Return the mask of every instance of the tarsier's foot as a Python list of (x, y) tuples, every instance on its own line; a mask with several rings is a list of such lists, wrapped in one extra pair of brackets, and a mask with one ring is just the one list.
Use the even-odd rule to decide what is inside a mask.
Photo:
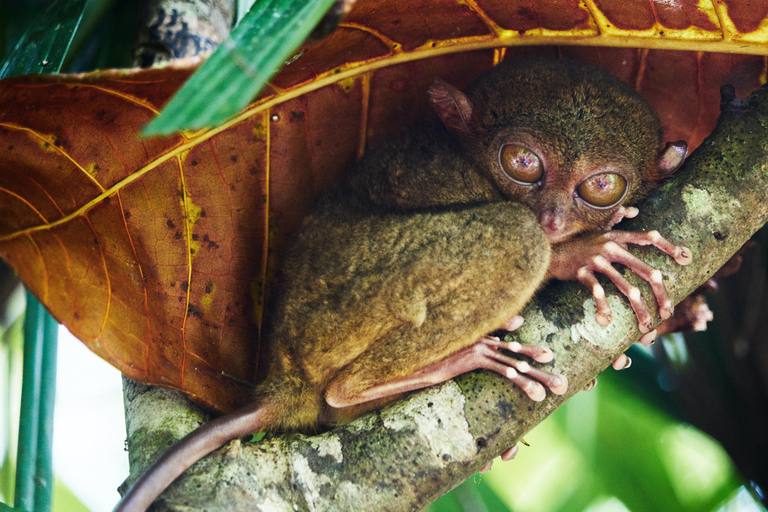
[(546, 396), (545, 386), (556, 394), (564, 394), (567, 389), (567, 380), (565, 376), (557, 375), (533, 367), (528, 363), (502, 353), (500, 349), (527, 356), (540, 363), (546, 363), (552, 361), (553, 357), (552, 351), (545, 347), (534, 345), (523, 345), (517, 342), (506, 342), (492, 336), (484, 336), (474, 345), (466, 349), (468, 360), (474, 368), (482, 368), (494, 371), (506, 377), (520, 388), (534, 401), (542, 401)]
[(652, 328), (652, 317), (641, 297), (640, 290), (631, 284), (612, 264), (617, 263), (624, 265), (649, 283), (659, 306), (659, 313), (662, 318), (666, 319), (672, 316), (674, 309), (664, 284), (661, 272), (639, 259), (628, 251), (627, 244), (646, 245), (653, 245), (673, 258), (679, 265), (686, 265), (692, 261), (691, 251), (684, 247), (673, 244), (654, 230), (645, 232), (611, 231), (597, 235), (589, 235), (561, 244), (556, 249), (549, 271), (550, 275), (559, 279), (575, 279), (591, 289), (597, 308), (597, 321), (602, 325), (608, 325), (612, 319), (612, 314), (603, 288), (595, 277), (595, 271), (606, 275), (628, 299), (637, 317), (640, 331), (647, 334)]

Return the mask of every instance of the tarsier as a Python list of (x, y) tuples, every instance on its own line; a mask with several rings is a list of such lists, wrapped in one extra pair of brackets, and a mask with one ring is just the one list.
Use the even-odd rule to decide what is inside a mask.
[(604, 326), (611, 321), (611, 310), (594, 272), (605, 274), (630, 301), (643, 333), (652, 330), (652, 317), (636, 289), (611, 264), (621, 263), (650, 283), (663, 319), (674, 311), (659, 272), (628, 252), (626, 244), (654, 245), (683, 265), (691, 262), (690, 250), (667, 241), (659, 233), (610, 230), (622, 218), (637, 215), (631, 205), (681, 165), (687, 149), (683, 142), (662, 145), (660, 125), (650, 106), (632, 89), (604, 71), (580, 63), (522, 59), (500, 65), (487, 72), (464, 93), (437, 79), (428, 91), (430, 102), (441, 121), (412, 130), (374, 149), (318, 200), (290, 244), (268, 330), (273, 355), (266, 380), (256, 388), (253, 404), (204, 425), (168, 450), (132, 487), (115, 510), (143, 511), (169, 483), (197, 460), (233, 439), (264, 430), (315, 432), (319, 425), (339, 425), (412, 391), (444, 381), (473, 369), (484, 368), (503, 374), (535, 401), (544, 400), (547, 388), (558, 395), (566, 392), (567, 380), (509, 355), (511, 351), (545, 363), (554, 357), (548, 348), (501, 341), (487, 334), (509, 324), (543, 282), (550, 278), (579, 280), (591, 289), (597, 306), (597, 321)]

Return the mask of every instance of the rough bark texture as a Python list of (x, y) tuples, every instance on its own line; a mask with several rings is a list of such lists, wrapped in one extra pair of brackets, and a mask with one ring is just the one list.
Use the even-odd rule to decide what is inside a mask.
[[(634, 315), (612, 286), (607, 286), (614, 318), (611, 326), (601, 327), (595, 320), (595, 303), (585, 288), (573, 283), (551, 283), (524, 312), (526, 323), (514, 334), (523, 342), (549, 344), (555, 353), (554, 371), (566, 374), (571, 387), (564, 397), (551, 396), (535, 404), (497, 374), (476, 372), (419, 393), (383, 411), (372, 413), (346, 426), (318, 436), (269, 436), (256, 444), (235, 441), (194, 466), (159, 499), (152, 510), (263, 511), (330, 510), (417, 510), (451, 489), (510, 446), (574, 394), (640, 337)], [(768, 88), (764, 87), (748, 99), (727, 102), (717, 128), (671, 180), (640, 205), (641, 215), (623, 229), (656, 229), (676, 243), (692, 248), (694, 262), (682, 268), (654, 249), (645, 247), (634, 252), (664, 272), (671, 297), (677, 303), (708, 278), (768, 219)], [(149, 388), (147, 395), (128, 389), (126, 401), (133, 481), (153, 458), (201, 421), (202, 415), (176, 393)], [(639, 283), (650, 306), (654, 299), (647, 284)], [(183, 422), (176, 419), (183, 409)]]
[(134, 51), (134, 66), (145, 67), (164, 64), (172, 59), (185, 57), (213, 51), (228, 35), (234, 21), (235, 5), (234, 0), (145, 0), (139, 7), (139, 20), (141, 28)]

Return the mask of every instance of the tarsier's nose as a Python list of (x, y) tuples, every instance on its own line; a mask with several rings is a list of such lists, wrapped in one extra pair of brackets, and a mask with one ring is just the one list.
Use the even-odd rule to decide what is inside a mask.
[(539, 222), (550, 242), (553, 243), (560, 241), (568, 235), (566, 225), (565, 213), (562, 208), (555, 206), (551, 207), (543, 207), (539, 215)]

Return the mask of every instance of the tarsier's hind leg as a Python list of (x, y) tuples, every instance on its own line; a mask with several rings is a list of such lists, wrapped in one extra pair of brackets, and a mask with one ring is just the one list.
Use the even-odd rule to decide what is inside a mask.
[(473, 344), (450, 354), (444, 358), (417, 369), (410, 373), (370, 387), (364, 387), (365, 372), (370, 372), (374, 375), (380, 375), (372, 361), (357, 361), (334, 379), (326, 389), (326, 400), (329, 405), (336, 408), (353, 406), (441, 383), (461, 374), (477, 369), (485, 369), (494, 371), (506, 377), (520, 388), (534, 401), (542, 401), (546, 395), (545, 386), (556, 394), (563, 394), (567, 389), (567, 378), (531, 366), (527, 361), (505, 354), (502, 350), (527, 356), (540, 363), (550, 362), (553, 358), (553, 353), (548, 348), (534, 345), (522, 345), (516, 342), (505, 342), (491, 336), (483, 336)]

